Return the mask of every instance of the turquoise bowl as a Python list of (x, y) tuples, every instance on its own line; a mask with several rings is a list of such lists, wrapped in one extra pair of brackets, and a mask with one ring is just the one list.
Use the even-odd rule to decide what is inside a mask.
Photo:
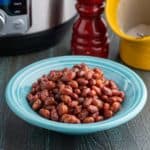
[[(8, 105), (13, 112), (19, 117), (25, 121), (33, 125), (44, 128), (50, 130), (67, 134), (85, 134), (105, 130), (116, 127), (127, 122), (135, 117), (143, 108), (146, 102), (147, 96), (147, 90), (145, 85), (141, 78), (138, 75), (128, 68), (118, 63), (109, 60), (92, 57), (84, 56), (65, 56), (63, 57), (59, 57), (47, 59), (34, 63), (26, 67), (13, 76), (13, 77), (8, 84), (6, 91), (6, 100)], [(75, 64), (79, 64), (80, 63), (85, 63), (91, 67), (97, 67), (101, 68), (104, 72), (107, 78), (116, 81), (119, 86), (121, 90), (125, 91), (126, 95), (126, 98), (123, 104), (122, 108), (116, 115), (111, 118), (107, 120), (95, 123), (85, 124), (73, 124), (61, 123), (48, 120), (42, 117), (32, 110), (27, 101), (26, 96), (30, 90), (32, 83), (36, 81), (40, 77), (44, 74), (47, 74), (51, 70), (57, 69), (61, 69), (67, 67), (71, 67)]]

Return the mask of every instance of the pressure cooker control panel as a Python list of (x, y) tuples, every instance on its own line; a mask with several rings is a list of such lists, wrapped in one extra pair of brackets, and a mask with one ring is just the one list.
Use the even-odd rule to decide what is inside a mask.
[(31, 17), (30, 12), (31, 4), (31, 0), (0, 0), (0, 36), (4, 36), (18, 34), (22, 34), (26, 33), (29, 29), (31, 25)]

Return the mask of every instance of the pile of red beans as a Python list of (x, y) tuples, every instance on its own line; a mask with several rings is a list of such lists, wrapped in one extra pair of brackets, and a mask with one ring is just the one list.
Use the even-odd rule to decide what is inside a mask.
[(121, 107), (121, 103), (123, 102), (125, 95), (123, 91), (120, 91), (118, 87), (114, 81), (106, 79), (101, 69), (97, 68), (90, 68), (85, 64), (78, 64), (70, 68), (65, 68), (62, 70), (56, 70), (50, 71), (49, 75), (43, 75), (37, 82), (33, 83), (32, 88), (30, 92), (27, 97), (28, 100), (33, 110), (37, 111), (40, 115), (50, 120), (67, 123), (91, 123), (101, 121), (108, 118), (112, 117), (115, 113), (119, 111)]

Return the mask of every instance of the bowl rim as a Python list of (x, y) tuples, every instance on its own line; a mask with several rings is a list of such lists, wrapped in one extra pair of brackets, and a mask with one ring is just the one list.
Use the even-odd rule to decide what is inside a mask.
[[(6, 97), (6, 101), (10, 109), (20, 118), (29, 123), (43, 128), (48, 129), (55, 131), (66, 132), (87, 132), (89, 131), (86, 131), (90, 129), (89, 133), (90, 132), (105, 130), (116, 127), (127, 122), (132, 119), (139, 113), (140, 113), (144, 106), (145, 106), (147, 99), (147, 89), (142, 79), (133, 71), (127, 67), (123, 65), (118, 63), (111, 60), (100, 58), (88, 56), (58, 56), (60, 57), (55, 57), (42, 60), (38, 61), (27, 66), (22, 69), (15, 74), (11, 79), (8, 84), (6, 88), (5, 97)], [(137, 105), (132, 111), (129, 115), (124, 116), (121, 118), (117, 119), (117, 121), (112, 120), (111, 122), (105, 122), (109, 120), (106, 120), (102, 122), (104, 123), (100, 122), (87, 124), (70, 124), (57, 122), (48, 120), (42, 117), (40, 121), (33, 118), (29, 116), (25, 115), (23, 110), (18, 108), (14, 105), (12, 99), (11, 101), (11, 96), (10, 91), (12, 90), (11, 88), (14, 82), (19, 75), (23, 72), (24, 72), (30, 68), (34, 68), (34, 66), (36, 66), (40, 64), (44, 64), (46, 62), (53, 61), (57, 61), (62, 59), (66, 60), (70, 59), (83, 59), (84, 62), (84, 58), (89, 59), (91, 59), (95, 61), (99, 61), (100, 64), (102, 62), (111, 64), (113, 66), (118, 66), (121, 70), (125, 69), (128, 72), (138, 80), (138, 84), (140, 84), (142, 88), (143, 95), (141, 98), (141, 99)]]

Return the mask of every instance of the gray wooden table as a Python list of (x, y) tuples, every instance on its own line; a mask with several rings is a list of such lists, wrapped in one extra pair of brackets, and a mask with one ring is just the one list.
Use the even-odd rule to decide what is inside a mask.
[[(4, 94), (6, 86), (9, 80), (18, 70), (31, 63), (42, 59), (57, 56), (70, 54), (69, 44), (70, 40), (71, 29), (72, 28), (68, 29), (68, 34), (64, 38), (62, 42), (55, 47), (51, 48), (48, 50), (43, 51), (30, 54), (12, 57), (0, 57), (0, 150), (150, 150), (150, 99), (148, 98), (147, 104), (142, 112), (133, 120), (126, 124), (110, 130), (103, 132), (96, 133), (91, 135), (81, 136), (70, 136), (52, 132), (44, 129), (38, 128), (34, 126), (28, 124), (17, 117), (10, 111), (6, 104)], [(111, 41), (111, 59), (116, 59), (118, 46), (118, 39), (114, 36)], [(142, 77), (146, 84), (149, 91), (150, 91), (150, 72), (139, 71), (135, 71)]]

